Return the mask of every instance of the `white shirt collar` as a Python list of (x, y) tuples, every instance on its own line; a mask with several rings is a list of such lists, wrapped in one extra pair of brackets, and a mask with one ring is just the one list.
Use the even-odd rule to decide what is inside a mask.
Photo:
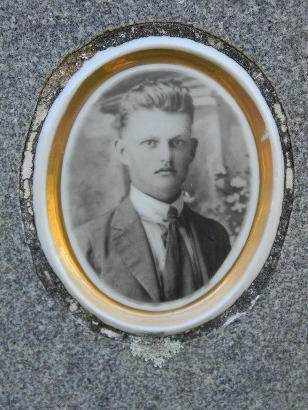
[(151, 221), (157, 223), (166, 223), (165, 221), (167, 217), (168, 211), (171, 206), (175, 207), (180, 215), (184, 205), (183, 194), (180, 195), (178, 199), (171, 204), (166, 203), (156, 199), (142, 192), (132, 185), (131, 184), (130, 191), (130, 199), (137, 212), (143, 220)]

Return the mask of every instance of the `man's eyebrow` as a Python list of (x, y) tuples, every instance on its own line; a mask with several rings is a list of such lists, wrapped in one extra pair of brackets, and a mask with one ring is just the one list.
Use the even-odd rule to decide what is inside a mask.
[(155, 139), (159, 139), (159, 137), (155, 136), (144, 136), (146, 137), (142, 137), (141, 140), (146, 141), (144, 140)]
[(170, 139), (182, 138), (185, 137), (185, 134), (179, 134), (175, 136)]

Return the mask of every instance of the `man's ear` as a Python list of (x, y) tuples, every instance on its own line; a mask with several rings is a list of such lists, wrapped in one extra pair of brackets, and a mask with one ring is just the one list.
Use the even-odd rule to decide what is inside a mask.
[(128, 165), (128, 162), (126, 152), (125, 142), (121, 137), (114, 142), (116, 152), (120, 160), (124, 165)]
[(198, 145), (198, 140), (194, 138), (191, 138), (191, 161), (193, 160), (196, 154), (196, 152)]

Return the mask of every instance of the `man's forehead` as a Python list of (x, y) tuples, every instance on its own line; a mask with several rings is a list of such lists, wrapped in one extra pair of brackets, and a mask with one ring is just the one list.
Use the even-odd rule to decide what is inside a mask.
[(179, 135), (186, 135), (190, 133), (191, 129), (191, 120), (189, 114), (180, 112), (169, 112), (158, 109), (139, 109), (131, 112), (126, 124), (123, 128), (123, 134), (128, 134), (132, 133), (137, 136), (141, 136), (144, 134), (149, 134), (162, 137), (163, 136), (173, 138)]
[(165, 110), (162, 108), (152, 107), (154, 108), (148, 108), (138, 107), (136, 108), (131, 110), (128, 114), (128, 118), (138, 118), (146, 116), (147, 117), (153, 117), (153, 118), (161, 116), (168, 118), (179, 117), (181, 116), (190, 118), (190, 116), (188, 112), (175, 111)]

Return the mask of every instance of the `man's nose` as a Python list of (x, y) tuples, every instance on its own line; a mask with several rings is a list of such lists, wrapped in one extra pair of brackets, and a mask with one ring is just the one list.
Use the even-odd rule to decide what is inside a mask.
[(160, 145), (160, 158), (162, 162), (170, 162), (172, 159), (172, 149), (168, 141), (164, 142), (163, 141)]

